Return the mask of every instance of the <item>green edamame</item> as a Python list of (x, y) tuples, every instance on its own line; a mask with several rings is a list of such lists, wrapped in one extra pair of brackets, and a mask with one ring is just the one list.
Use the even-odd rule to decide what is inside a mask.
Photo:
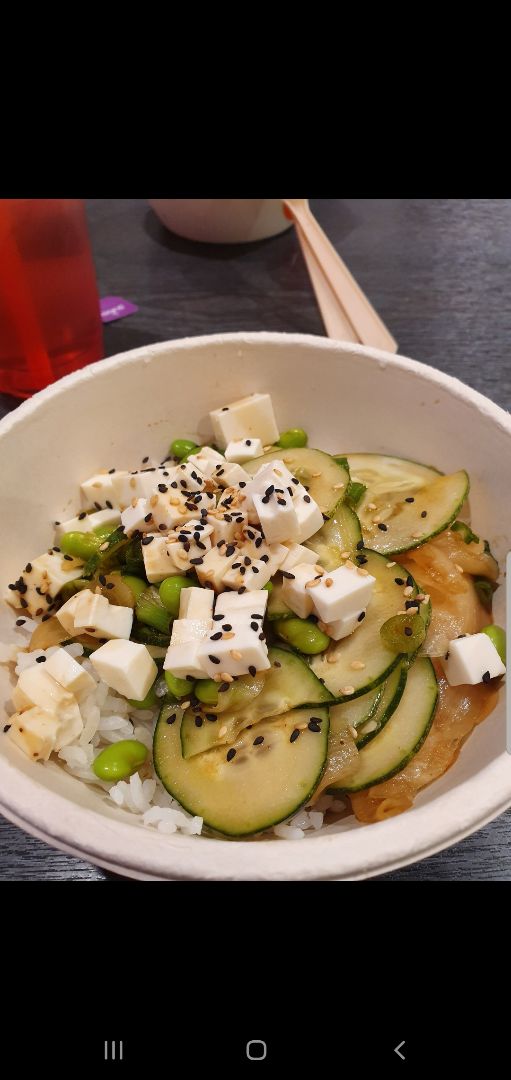
[(137, 740), (128, 739), (115, 743), (105, 748), (96, 758), (92, 766), (93, 771), (99, 779), (107, 781), (117, 781), (129, 777), (141, 767), (147, 759), (148, 751), (145, 745)]
[(298, 428), (293, 428), (281, 434), (277, 445), (286, 449), (307, 447), (308, 439), (307, 433), (302, 429)]
[(173, 618), (179, 617), (180, 595), (182, 588), (190, 588), (193, 583), (189, 578), (179, 575), (173, 575), (163, 580), (159, 587), (159, 593), (160, 599), (163, 605)]
[(183, 439), (176, 439), (171, 443), (170, 450), (170, 454), (182, 461), (184, 457), (199, 450), (199, 446), (191, 440)]
[(109, 537), (117, 530), (117, 526), (110, 524), (111, 525), (103, 524), (104, 525), (99, 525), (93, 528), (92, 533), (102, 542)]
[(207, 705), (216, 706), (218, 702), (218, 684), (212, 679), (202, 679), (197, 681), (195, 689), (195, 695), (199, 701)]
[(312, 621), (295, 618), (287, 618), (275, 621), (273, 625), (278, 636), (297, 650), (307, 655), (315, 655), (324, 651), (328, 648), (331, 639)]
[(70, 531), (62, 536), (59, 543), (60, 548), (63, 553), (83, 560), (87, 560), (98, 551), (101, 542), (99, 538), (92, 533), (76, 531)]
[(122, 580), (130, 589), (134, 597), (135, 603), (139, 598), (148, 588), (148, 583), (140, 578), (136, 576), (128, 574), (121, 574)]
[(171, 695), (177, 700), (178, 700), (194, 692), (194, 682), (190, 680), (178, 678), (169, 671), (165, 671), (164, 674), (166, 685)]
[(504, 629), (494, 624), (492, 624), (483, 628), (481, 632), (487, 635), (495, 647), (503, 664), (506, 664), (506, 633)]
[(269, 580), (263, 587), (264, 590), (268, 592), (270, 595), (273, 590), (273, 583)]

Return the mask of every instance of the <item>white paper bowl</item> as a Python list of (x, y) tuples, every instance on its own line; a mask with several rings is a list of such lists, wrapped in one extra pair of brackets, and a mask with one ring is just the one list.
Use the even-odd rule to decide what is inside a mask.
[[(33, 398), (0, 423), (2, 470), (0, 502), (0, 543), (3, 585), (17, 576), (25, 563), (52, 541), (51, 520), (70, 517), (76, 506), (79, 481), (101, 467), (136, 467), (144, 455), (164, 456), (172, 436), (206, 436), (208, 410), (254, 391), (271, 391), (280, 427), (304, 426), (312, 444), (331, 451), (362, 449), (412, 457), (450, 471), (465, 466), (471, 475), (471, 508), (476, 530), (489, 538), (502, 566), (511, 530), (510, 489), (511, 419), (502, 409), (454, 379), (406, 358), (312, 336), (270, 333), (216, 335), (163, 343), (122, 354), (70, 375)], [(504, 696), (496, 710), (469, 739), (453, 769), (419, 796), (411, 811), (375, 825), (362, 826), (351, 820), (296, 841), (272, 840), (236, 842), (174, 834), (167, 836), (141, 826), (136, 817), (118, 809), (58, 767), (32, 763), (6, 738), (0, 737), (0, 811), (22, 828), (58, 847), (118, 872), (141, 878), (268, 879), (362, 878), (387, 871), (438, 851), (485, 824), (511, 805), (511, 757), (505, 753)], [(6, 667), (0, 670), (0, 703), (6, 703), (10, 692)], [(504, 620), (504, 597), (502, 588), (497, 592), (496, 621)]]

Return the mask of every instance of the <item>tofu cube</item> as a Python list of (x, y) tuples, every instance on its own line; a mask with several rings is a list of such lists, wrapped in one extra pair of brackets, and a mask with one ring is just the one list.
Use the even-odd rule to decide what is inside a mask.
[(72, 741), (82, 733), (83, 723), (79, 708), (74, 695), (62, 687), (42, 665), (34, 665), (21, 672), (17, 685), (13, 694), (13, 701), (17, 709), (28, 709), (36, 706), (55, 719), (56, 726), (54, 747), (58, 749)]
[(317, 585), (310, 590), (313, 604), (316, 613), (323, 622), (330, 623), (347, 616), (351, 616), (368, 607), (376, 580), (372, 575), (368, 574), (363, 576), (358, 573), (358, 568), (343, 565), (332, 571), (323, 575)]
[(250, 475), (238, 464), (222, 459), (222, 463), (216, 466), (213, 471), (211, 479), (219, 486), (223, 488), (228, 487), (236, 487), (242, 484), (248, 485), (250, 481)]
[(58, 723), (55, 717), (35, 705), (22, 713), (15, 713), (9, 720), (8, 736), (25, 754), (33, 760), (47, 761), (56, 746)]
[(236, 558), (235, 554), (226, 555), (226, 547), (219, 548), (215, 547), (206, 553), (201, 564), (196, 567), (197, 576), (203, 586), (215, 589), (218, 593), (223, 587), (224, 577), (229, 571)]
[(212, 620), (214, 603), (214, 593), (210, 590), (194, 587), (181, 589), (180, 596), (179, 621), (186, 619), (195, 620)]
[(214, 441), (221, 449), (225, 449), (230, 441), (248, 437), (259, 438), (263, 445), (272, 444), (279, 438), (279, 433), (276, 423), (270, 395), (266, 393), (254, 393), (248, 396), (221, 408), (216, 409), (210, 412), (210, 418), (214, 435)]
[(339, 640), (353, 633), (362, 623), (366, 611), (363, 609), (355, 615), (348, 616), (327, 624), (321, 623), (321, 627), (324, 628), (324, 632), (328, 634), (333, 640)]
[(221, 496), (216, 509), (222, 512), (235, 513), (239, 512), (246, 513), (248, 522), (258, 525), (258, 518), (254, 508), (252, 497), (246, 494), (248, 487), (246, 483), (244, 488), (242, 483), (240, 487), (228, 487)]
[(264, 616), (268, 599), (268, 592), (264, 590), (253, 590), (242, 594), (230, 591), (226, 591), (217, 596), (213, 619), (215, 623), (226, 617), (229, 622), (234, 618), (248, 613), (249, 616)]
[(288, 540), (296, 540), (300, 533), (300, 528), (297, 514), (294, 509), (293, 500), (285, 489), (275, 490), (270, 494), (265, 495), (253, 494), (254, 507), (262, 526), (267, 543), (278, 543)]
[[(74, 633), (74, 622), (76, 607), (79, 599), (80, 593), (75, 593), (56, 613), (58, 619), (64, 628), (69, 634), (71, 637)], [(83, 590), (87, 591), (91, 592), (91, 590)]]
[(506, 669), (494, 644), (485, 633), (477, 633), (455, 639), (449, 642), (448, 650), (442, 660), (442, 665), (447, 679), (450, 685), (475, 685), (504, 674)]
[(219, 631), (216, 629), (201, 642), (198, 652), (198, 659), (209, 678), (226, 673), (235, 676), (265, 670), (270, 667), (266, 642), (259, 639), (259, 634), (250, 628), (250, 618), (246, 613), (233, 624), (233, 631), (225, 632), (223, 637), (213, 641)]
[(108, 509), (89, 513), (85, 513), (84, 511), (77, 516), (65, 522), (60, 522), (55, 528), (55, 539), (57, 544), (64, 534), (71, 531), (90, 532), (96, 527), (111, 525), (115, 527), (121, 523), (121, 512), (117, 509)]
[(297, 539), (300, 544), (316, 533), (323, 525), (323, 515), (318, 505), (300, 484), (298, 490), (293, 499), (293, 504), (298, 520), (298, 532)]
[(102, 680), (119, 693), (130, 699), (140, 701), (145, 698), (158, 673), (157, 667), (145, 645), (126, 640), (109, 640), (92, 654), (90, 658), (92, 665)]
[(242, 464), (246, 461), (259, 457), (263, 454), (263, 444), (259, 438), (241, 438), (243, 439), (231, 440), (228, 444), (225, 451), (225, 459), (230, 462), (235, 462)]
[(174, 551), (177, 555), (178, 543), (171, 543), (167, 536), (159, 535), (145, 536), (142, 549), (146, 577), (150, 583), (159, 583), (169, 576), (181, 573), (181, 568), (179, 564), (174, 558)]
[(300, 544), (294, 543), (287, 545), (288, 549), (288, 553), (279, 568), (283, 572), (291, 572), (297, 564), (308, 564), (313, 565), (318, 562), (318, 557), (316, 553)]
[[(170, 645), (176, 645), (186, 644), (205, 638), (211, 629), (212, 623), (211, 618), (206, 617), (205, 619), (181, 618), (174, 620), (172, 625), (171, 640)], [(196, 590), (199, 591), (207, 591), (205, 590)]]
[(77, 697), (95, 689), (96, 685), (95, 680), (64, 648), (60, 648), (48, 657), (45, 666), (45, 672), (50, 675), (65, 689)]
[(264, 495), (271, 488), (286, 492), (290, 495), (290, 490), (295, 492), (297, 485), (292, 483), (293, 477), (283, 460), (279, 458), (262, 465), (254, 477), (250, 478), (246, 493), (253, 497), (255, 494)]
[(215, 506), (214, 493), (206, 493), (186, 494), (181, 491), (170, 488), (168, 492), (155, 494), (150, 497), (147, 503), (147, 512), (152, 514), (151, 528), (161, 532), (173, 530), (190, 520), (197, 519), (202, 509), (208, 510)]
[(166, 656), (163, 666), (164, 670), (170, 670), (177, 678), (186, 679), (188, 675), (193, 679), (204, 679), (208, 677), (201, 664), (198, 655), (202, 639), (196, 639), (189, 642), (178, 644), (170, 644)]
[[(104, 471), (93, 475), (86, 480), (80, 485), (82, 497), (82, 501), (84, 508), (93, 507), (97, 509), (103, 508), (107, 501), (119, 509), (119, 505), (113, 483), (113, 475), (106, 470)], [(124, 471), (118, 471), (115, 475), (119, 477), (129, 475)]]
[(226, 545), (233, 542), (242, 531), (248, 520), (247, 514), (239, 511), (235, 511), (231, 513), (227, 510), (223, 511), (220, 508), (207, 515), (207, 523), (211, 525), (213, 530), (211, 536), (212, 544), (217, 545), (221, 544)]
[(243, 588), (250, 591), (254, 590), (259, 591), (267, 582), (271, 576), (271, 569), (269, 563), (263, 559), (252, 559), (249, 565), (246, 565), (243, 559), (238, 552), (238, 554), (229, 570), (224, 576), (223, 581), (225, 586), (235, 589)]
[(6, 597), (9, 603), (16, 607), (21, 607), (31, 615), (42, 616), (48, 609), (49, 603), (57, 594), (65, 583), (72, 580), (83, 576), (83, 561), (69, 557), (65, 558), (60, 552), (47, 552), (33, 560), (29, 563), (18, 580), (10, 585)]
[(147, 499), (157, 491), (160, 483), (167, 485), (172, 470), (162, 467), (158, 467), (128, 473), (119, 471), (112, 475), (112, 483), (114, 495), (114, 502), (123, 510), (132, 505), (134, 499)]
[(313, 601), (312, 594), (314, 590), (307, 586), (316, 576), (313, 568), (308, 564), (296, 564), (292, 569), (293, 578), (283, 578), (282, 601), (300, 618), (305, 619), (313, 612)]
[(107, 598), (90, 590), (84, 590), (77, 594), (78, 598), (74, 610), (74, 633), (86, 633), (99, 638), (129, 638), (131, 632), (133, 620), (133, 612), (131, 608), (110, 604)]
[(146, 522), (145, 518), (151, 513), (146, 498), (133, 499), (134, 504), (127, 507), (121, 514), (121, 521), (128, 536), (136, 530), (143, 532), (151, 530), (152, 522)]
[(202, 446), (197, 453), (189, 456), (187, 461), (193, 466), (194, 470), (199, 471), (205, 479), (211, 478), (214, 470), (217, 465), (221, 465), (224, 460), (223, 456), (219, 452), (208, 446)]
[(188, 460), (176, 466), (170, 470), (170, 482), (172, 486), (175, 482), (181, 490), (190, 493), (195, 493), (199, 492), (204, 488), (205, 482), (205, 477), (199, 468)]
[(176, 537), (176, 543), (172, 545), (172, 557), (183, 573), (189, 569), (197, 569), (205, 555), (211, 548), (211, 538), (212, 528), (209, 524), (191, 520), (179, 528)]

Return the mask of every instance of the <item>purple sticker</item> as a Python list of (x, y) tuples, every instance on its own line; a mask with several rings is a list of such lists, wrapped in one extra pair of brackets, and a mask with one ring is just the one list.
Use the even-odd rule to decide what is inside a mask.
[(125, 300), (120, 297), (106, 297), (100, 300), (100, 305), (101, 319), (103, 323), (108, 323), (127, 316), (138, 311), (138, 307), (130, 302)]

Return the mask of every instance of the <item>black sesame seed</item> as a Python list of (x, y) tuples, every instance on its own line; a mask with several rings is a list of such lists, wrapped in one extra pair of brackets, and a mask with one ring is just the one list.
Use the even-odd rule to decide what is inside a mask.
[(265, 563), (267, 563), (269, 560), (269, 555), (267, 554), (263, 554), (261, 557), (261, 561)]
[(357, 622), (362, 622), (365, 617), (365, 611), (363, 611), (359, 614)]
[(414, 599), (413, 600), (409, 600), (405, 601), (405, 609), (409, 610), (408, 609), (413, 607), (417, 607), (417, 601), (418, 600)]
[(61, 550), (60, 547), (56, 546), (54, 546), (52, 550), (54, 551), (52, 552), (60, 553)]
[(293, 580), (295, 579), (295, 575), (293, 573), (285, 571), (282, 571), (282, 576), (287, 579)]
[(421, 518), (425, 518), (427, 515), (427, 511), (425, 510), (421, 512)]
[(152, 518), (152, 513), (148, 513), (144, 518), (144, 520), (147, 524)]
[(201, 557), (191, 558), (189, 562), (193, 565), (201, 565), (203, 562), (203, 558), (201, 555)]
[(170, 485), (170, 486), (175, 489), (179, 486), (178, 485), (177, 481), (172, 481)]
[(241, 595), (247, 591), (245, 586), (241, 586), (237, 591), (239, 596), (240, 595)]
[(264, 634), (262, 631), (258, 636), (259, 636), (259, 640), (264, 640), (265, 635)]
[(229, 407), (222, 407), (222, 410), (220, 411), (228, 411)]
[(249, 673), (253, 678), (256, 674), (256, 668), (254, 665), (250, 665), (248, 669)]
[(261, 500), (262, 503), (264, 504), (268, 504), (269, 502), (270, 496), (264, 495)]
[(291, 734), (290, 737), (290, 743), (292, 743), (296, 741), (300, 734), (300, 730), (296, 727)]
[(142, 538), (141, 544), (145, 546), (149, 544), (153, 541), (154, 537), (154, 536), (151, 535), (147, 536), (147, 535)]
[(359, 566), (363, 566), (364, 564), (368, 562), (368, 560), (366, 556), (362, 555), (357, 555), (356, 557), (357, 563)]
[(236, 753), (236, 749), (234, 748), (230, 748), (226, 756), (226, 760), (229, 762), (235, 757)]
[(102, 508), (101, 504), (97, 502), (94, 502), (94, 505), (97, 510), (100, 511)]
[(12, 725), (10, 724), (5, 724), (3, 728), (3, 732), (6, 733), (9, 731)]
[(383, 523), (379, 523), (378, 526), (377, 526), (380, 531), (386, 532), (387, 530), (387, 525)]
[(447, 660), (448, 660), (450, 655), (450, 653), (449, 651), (445, 654), (444, 659)]
[[(234, 562), (232, 565), (232, 569), (237, 569), (241, 567), (241, 563), (237, 562)], [(226, 553), (227, 555), (227, 552)]]
[(254, 565), (252, 566), (252, 570), (254, 574), (258, 574), (260, 571), (258, 567)]
[(261, 736), (257, 736), (253, 742), (253, 746), (257, 746), (262, 744), (264, 741), (264, 736), (260, 735)]
[(36, 663), (41, 663), (46, 662), (46, 656), (40, 656), (36, 657)]
[(32, 565), (30, 562), (26, 565), (24, 573), (30, 573), (32, 570)]
[(44, 622), (50, 619), (51, 617), (51, 615), (47, 613), (43, 615), (41, 621)]
[(243, 562), (244, 560), (244, 564), (246, 567), (250, 566), (252, 560), (247, 556), (245, 556)]
[(226, 548), (226, 552), (225, 553), (226, 557), (229, 557), (234, 554), (236, 548), (234, 544), (228, 544)]
[(240, 573), (243, 577), (246, 573), (246, 567), (242, 565), (241, 567), (240, 565)]
[(356, 546), (357, 550), (362, 550), (364, 546), (364, 542), (365, 541), (361, 540), (357, 542)]
[(98, 579), (101, 585), (106, 585), (106, 577), (102, 574), (100, 574)]
[(111, 582), (106, 584), (106, 588), (110, 590), (114, 588), (115, 587), (115, 583)]
[(409, 586), (413, 587), (414, 585), (414, 581), (410, 574), (409, 576), (408, 574), (406, 581), (407, 586)]
[(397, 577), (394, 579), (396, 584), (399, 586), (403, 586), (405, 583), (404, 579), (400, 578), (401, 577)]
[(309, 503), (311, 502), (311, 498), (308, 494), (303, 497), (304, 501), (304, 502)]
[(87, 515), (85, 511), (82, 511), (78, 516), (78, 520), (83, 520)]
[(483, 683), (488, 684), (491, 680), (490, 672), (489, 671), (485, 671), (482, 676), (482, 679)]
[(254, 621), (250, 623), (250, 625), (251, 629), (255, 631), (259, 631), (260, 627), (258, 622), (254, 622)]
[(404, 628), (404, 632), (406, 636), (412, 636), (413, 632), (413, 630), (411, 627), (407, 626)]
[(162, 493), (164, 493), (168, 491), (168, 486), (162, 483), (160, 484), (158, 484), (158, 491)]
[(170, 725), (174, 723), (176, 719), (176, 713), (173, 714), (172, 714), (166, 719), (166, 723)]
[(148, 462), (149, 458), (149, 456), (145, 456), (142, 460), (142, 464), (146, 464)]
[(255, 614), (251, 614), (250, 617), (252, 619), (258, 619), (263, 620), (264, 616), (262, 614), (256, 613)]
[(241, 488), (244, 488), (246, 486), (246, 482), (244, 481), (240, 481), (238, 486)]
[(38, 608), (35, 613), (36, 616), (40, 616), (43, 614), (43, 610), (42, 608)]
[(159, 531), (163, 532), (167, 531), (167, 525), (164, 523), (163, 523), (158, 526)]
[(200, 715), (196, 715), (194, 719), (195, 721), (195, 726), (200, 729), (203, 725), (203, 717)]
[(278, 504), (284, 506), (286, 506), (286, 500), (281, 498), (278, 498), (277, 501)]
[(278, 661), (274, 661), (274, 667), (279, 668), (281, 668), (281, 662)]
[(414, 498), (415, 497), (408, 497), (404, 500), (408, 503), (412, 503), (415, 501)]
[(226, 682), (224, 682), (219, 685), (218, 692), (221, 693), (226, 692), (230, 687), (230, 683)]
[(269, 485), (267, 489), (265, 489), (265, 497), (270, 497), (273, 493), (275, 490), (275, 486), (273, 485)]
[(64, 554), (63, 558), (67, 561), (73, 561), (73, 557), (71, 555), (65, 554)]
[(308, 729), (312, 732), (321, 732), (321, 728), (319, 723), (315, 720), (311, 719), (308, 724)]
[(263, 541), (263, 539), (262, 537), (258, 537), (255, 541), (255, 547), (258, 548), (262, 545)]
[(228, 623), (222, 625), (222, 630), (225, 632), (230, 632), (232, 629), (232, 625)]
[(214, 641), (219, 640), (222, 638), (222, 632), (221, 630), (210, 636), (210, 640)]
[(16, 620), (16, 625), (19, 626), (24, 625), (26, 621), (26, 619), (24, 618), (20, 618)]
[(208, 657), (211, 662), (215, 664), (220, 664), (220, 662), (221, 662), (219, 658), (213, 655), (209, 654), (209, 656)]
[(225, 616), (222, 614), (218, 614), (220, 613), (213, 615), (213, 621), (221, 621)]

